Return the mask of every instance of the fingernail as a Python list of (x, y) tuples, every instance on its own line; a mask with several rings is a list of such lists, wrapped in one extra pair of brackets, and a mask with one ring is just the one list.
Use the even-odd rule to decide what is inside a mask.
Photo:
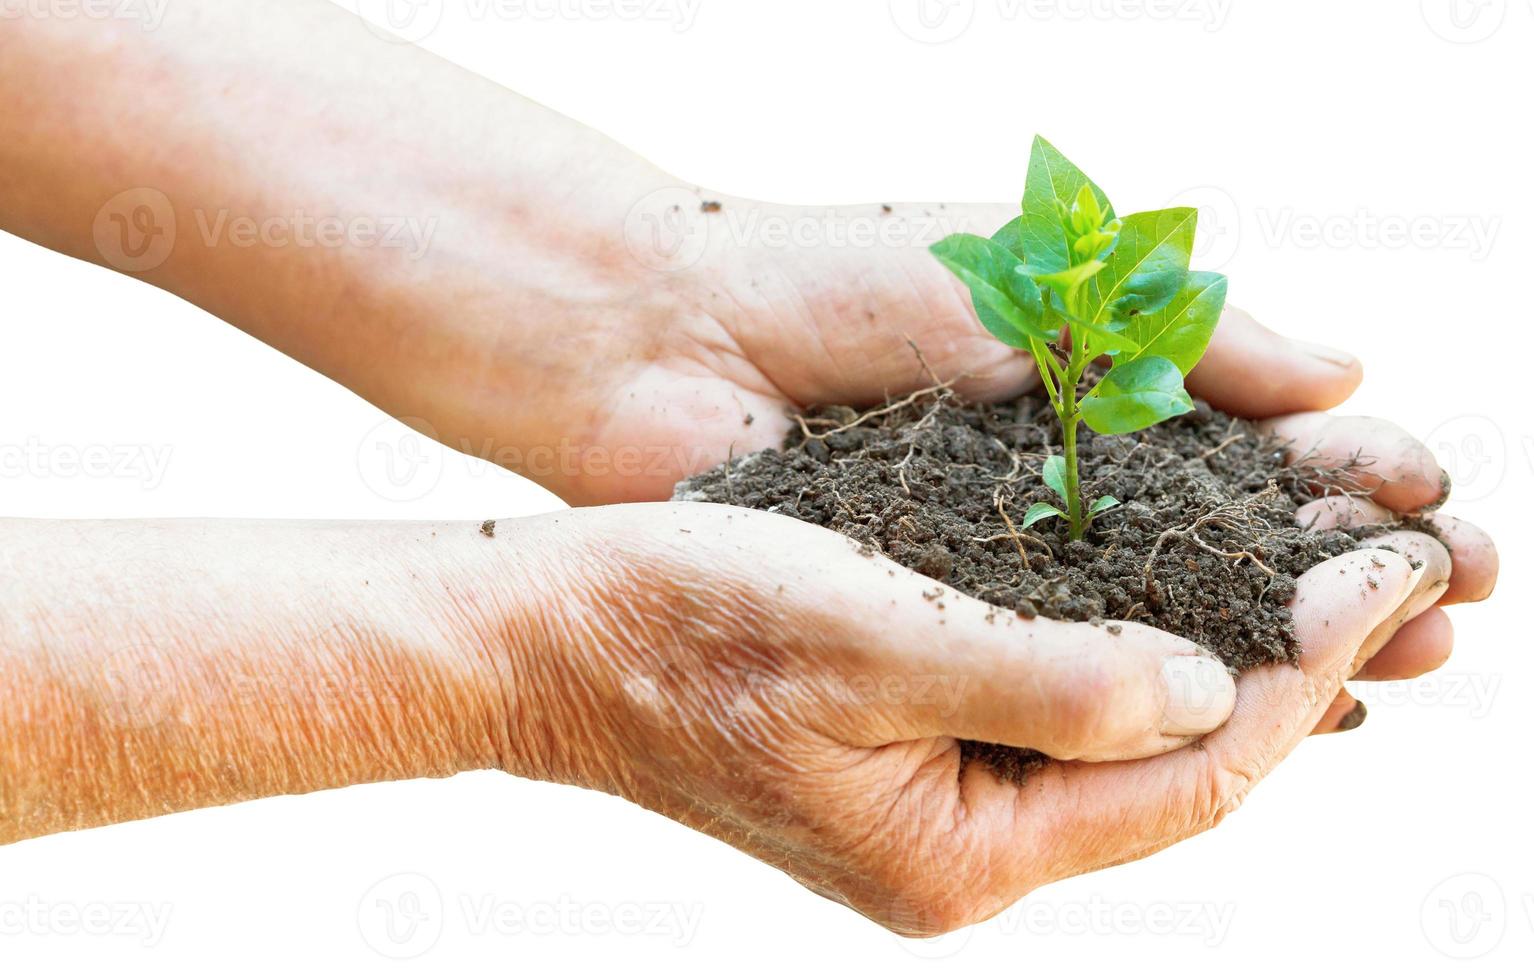
[(1328, 346), (1303, 342), (1299, 342), (1297, 346), (1308, 355), (1325, 362), (1335, 367), (1349, 369), (1356, 365), (1357, 359), (1348, 353)]
[(1333, 733), (1349, 732), (1356, 729), (1362, 725), (1367, 718), (1368, 710), (1365, 704), (1361, 701), (1355, 703), (1353, 709), (1340, 719)]
[(1236, 694), (1235, 683), (1228, 669), (1219, 661), (1207, 656), (1181, 656), (1169, 658), (1163, 665), (1162, 676), (1168, 690), (1161, 731), (1163, 735), (1176, 737), (1206, 734), (1222, 725), (1233, 710)]
[(1440, 470), (1440, 494), (1434, 502), (1423, 509), (1422, 513), (1426, 514), (1438, 511), (1447, 503), (1452, 493), (1453, 486), (1450, 474), (1444, 470)]
[(1403, 594), (1403, 599), (1408, 599), (1415, 595), (1418, 587), (1426, 574), (1428, 566), (1424, 563), (1419, 563), (1412, 572), (1409, 578)]

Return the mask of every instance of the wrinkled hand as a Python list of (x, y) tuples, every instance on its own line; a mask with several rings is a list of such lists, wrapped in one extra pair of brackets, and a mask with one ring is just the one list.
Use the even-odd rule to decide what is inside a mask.
[[(931, 239), (956, 230), (991, 234), (1016, 209), (1002, 206), (895, 205), (830, 210), (795, 208), (721, 197), (719, 210), (706, 212), (683, 196), (690, 235), (707, 239), (707, 249), (691, 264), (674, 271), (609, 226), (622, 201), (610, 201), (586, 217), (596, 235), (606, 227), (614, 257), (595, 272), (604, 301), (589, 309), (562, 308), (568, 320), (546, 354), (558, 364), (534, 410), (521, 410), (543, 433), (530, 441), (600, 449), (603, 464), (534, 474), (576, 504), (667, 499), (675, 482), (736, 455), (780, 444), (789, 426), (788, 410), (816, 403), (865, 404), (931, 384), (927, 367), (972, 399), (1000, 399), (1030, 390), (1038, 381), (1031, 359), (995, 341), (978, 324), (966, 289), (926, 252)], [(1302, 517), (1327, 523), (1423, 510), (1443, 503), (1447, 480), (1427, 449), (1389, 422), (1321, 415), (1350, 396), (1363, 377), (1359, 362), (1345, 353), (1286, 340), (1237, 309), (1228, 309), (1205, 359), (1188, 379), (1188, 389), (1222, 411), (1267, 422), (1301, 454), (1337, 466), (1361, 456), (1377, 507), (1352, 514), (1316, 504)], [(1436, 519), (1462, 573), (1449, 587), (1449, 552), (1425, 535), (1400, 533), (1382, 544), (1407, 546), (1414, 559), (1427, 562), (1438, 596), (1417, 603), (1399, 641), (1373, 662), (1371, 679), (1413, 677), (1445, 662), (1453, 644), (1448, 620), (1434, 605), (1485, 597), (1496, 577), (1496, 551), (1484, 533), (1462, 521)], [(774, 226), (832, 228), (851, 219), (879, 223), (889, 244), (768, 247), (741, 230)], [(497, 409), (479, 403), (485, 390), (469, 385), (479, 431), (521, 431), (492, 423)], [(1357, 703), (1344, 694), (1322, 730), (1358, 721)], [(631, 468), (612, 465), (626, 449), (633, 451)], [(504, 404), (525, 404), (508, 392)]]
[[(1347, 678), (1388, 639), (1401, 617), (1441, 596), (1446, 565), (1413, 566), (1397, 553), (1368, 549), (1333, 560), (1302, 576), (1292, 607), (1303, 648), (1302, 670), (1271, 666), (1234, 681), (1188, 641), (1133, 623), (1118, 629), (1018, 618), (860, 550), (842, 536), (784, 517), (712, 505), (654, 504), (590, 509), (560, 515), (553, 593), (575, 603), (548, 617), (537, 690), (549, 692), (535, 732), (513, 733), (513, 743), (545, 746), (531, 774), (614, 792), (715, 836), (780, 868), (807, 886), (907, 935), (939, 933), (990, 917), (1039, 885), (1151, 853), (1217, 824), (1275, 764), (1320, 722)], [(962, 766), (959, 738), (1040, 749), (1056, 758), (1019, 789), (979, 765)], [(1459, 575), (1451, 587), (1477, 593), (1488, 585)]]

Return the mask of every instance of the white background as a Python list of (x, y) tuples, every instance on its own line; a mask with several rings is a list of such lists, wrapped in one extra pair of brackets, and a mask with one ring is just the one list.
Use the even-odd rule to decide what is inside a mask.
[[(1365, 354), (1369, 378), (1349, 411), (1390, 416), (1427, 440), (1457, 480), (1455, 512), (1495, 531), (1505, 563), (1499, 600), (1456, 612), (1458, 654), (1438, 679), (1359, 690), (1374, 711), (1358, 733), (1309, 742), (1218, 831), (1132, 866), (1042, 889), (998, 921), (934, 944), (903, 943), (731, 849), (614, 799), (487, 774), (274, 800), (25, 843), (0, 851), (0, 974), (64, 976), (339, 975), (779, 975), (908, 977), (952, 974), (1192, 976), (1337, 974), (1514, 976), (1534, 958), (1534, 851), (1528, 846), (1531, 719), (1526, 500), (1534, 483), (1534, 426), (1519, 360), (1528, 355), (1531, 199), (1525, 114), (1534, 13), (1528, 0), (1430, 1), (929, 1), (937, 19), (916, 20), (916, 0), (646, 0), (635, 18), (596, 1), (494, 6), (450, 0), (412, 25), (432, 50), (612, 134), (686, 180), (744, 195), (802, 203), (1015, 199), (1036, 130), (1084, 165), (1126, 211), (1186, 202), (1204, 207), (1203, 262), (1232, 276), (1232, 299), (1284, 331)], [(127, 279), (0, 236), (5, 303), (0, 368), (0, 446), (42, 449), (42, 467), (5, 457), (0, 510), (14, 516), (198, 516), (476, 519), (543, 512), (560, 503), (516, 477), (440, 452), (403, 495), (380, 478), (380, 445), (414, 452), (407, 434), (362, 401), (184, 303)], [(105, 446), (115, 460), (168, 462), (163, 472), (76, 473), (69, 451)], [(479, 925), (485, 903), (566, 915), (520, 931)], [(73, 914), (131, 911), (126, 931), (71, 925)], [(1409, 227), (1408, 242), (1381, 240), (1379, 224)], [(145, 926), (145, 909), (169, 918), (163, 934)], [(626, 935), (635, 909), (655, 928)]]

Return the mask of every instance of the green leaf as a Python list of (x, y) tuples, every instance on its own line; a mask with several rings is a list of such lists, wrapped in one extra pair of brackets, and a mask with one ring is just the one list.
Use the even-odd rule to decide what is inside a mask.
[(996, 232), (991, 239), (994, 243), (1001, 246), (1018, 257), (1020, 261), (1024, 259), (1025, 254), (1021, 235), (1022, 217), (1013, 219)]
[(1117, 356), (1126, 352), (1133, 354), (1139, 351), (1138, 343), (1119, 332), (1115, 332), (1113, 324), (1098, 326), (1081, 323), (1074, 323), (1072, 328), (1081, 330), (1097, 343), (1089, 343), (1089, 356), (1096, 357), (1104, 354)]
[(1117, 365), (1107, 374), (1092, 393), (1080, 402), (1081, 416), (1093, 430), (1099, 433), (1113, 435), (1132, 433), (1193, 410), (1192, 400), (1183, 387), (1183, 377), (1175, 364), (1166, 358), (1152, 356)]
[(967, 233), (947, 237), (931, 247), (932, 253), (969, 287), (976, 310), (982, 323), (993, 335), (1010, 346), (1026, 349), (1028, 336), (1046, 340), (1053, 340), (1044, 327), (1044, 306), (1041, 292), (1033, 280), (1021, 272), (1018, 258), (1005, 248), (987, 239)]
[(1182, 289), (1167, 307), (1157, 312), (1131, 318), (1123, 333), (1141, 345), (1138, 357), (1158, 356), (1171, 360), (1185, 376), (1201, 359), (1206, 351), (1224, 308), (1227, 294), (1227, 280), (1223, 275), (1207, 272), (1192, 272)]
[(1030, 266), (1025, 266), (1025, 272), (1035, 272), (1035, 281), (1040, 287), (1050, 289), (1062, 302), (1061, 310), (1068, 309), (1073, 302), (1075, 294), (1105, 267), (1104, 262), (1093, 260), (1056, 272), (1045, 273)]
[(1042, 137), (1035, 137), (1030, 158), (1019, 229), (1022, 248), (1030, 265), (1044, 273), (1063, 271), (1075, 264), (1072, 247), (1076, 237), (1068, 224), (1071, 207), (1077, 202), (1082, 188), (1089, 186), (1101, 205), (1105, 220), (1112, 220), (1114, 213), (1106, 195), (1081, 171)]
[(1088, 517), (1092, 517), (1122, 505), (1120, 501), (1110, 495), (1105, 495), (1094, 502), (1091, 506), (1088, 513)]
[(1067, 499), (1066, 482), (1066, 460), (1061, 456), (1051, 456), (1044, 465), (1042, 475), (1046, 486), (1055, 491), (1063, 501)]
[(1094, 324), (1108, 320), (1123, 322), (1131, 317), (1155, 312), (1167, 306), (1179, 292), (1187, 278), (1197, 220), (1197, 210), (1190, 208), (1175, 208), (1160, 211), (1136, 213), (1124, 219), (1117, 246), (1107, 260), (1106, 268), (1088, 285), (1086, 310)]
[(1068, 517), (1061, 509), (1052, 504), (1045, 502), (1040, 502), (1031, 506), (1024, 516), (1022, 527), (1026, 529), (1043, 520), (1052, 517), (1059, 517), (1063, 518)]

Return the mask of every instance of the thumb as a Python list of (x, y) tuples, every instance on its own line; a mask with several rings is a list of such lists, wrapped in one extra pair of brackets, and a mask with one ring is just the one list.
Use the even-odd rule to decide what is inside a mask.
[(917, 614), (910, 622), (880, 624), (883, 637), (899, 637), (899, 658), (909, 676), (923, 679), (935, 696), (905, 698), (899, 706), (874, 718), (860, 737), (869, 745), (945, 736), (1037, 750), (1055, 759), (1098, 761), (1143, 758), (1179, 748), (1222, 725), (1235, 705), (1236, 685), (1225, 666), (1189, 640), (1137, 624), (1115, 623), (1097, 625), (1025, 619), (963, 596), (946, 597), (941, 617)]
[(1087, 766), (1068, 763), (1044, 769), (1036, 778), (1030, 806), (1018, 815), (1011, 839), (1054, 840), (1057, 845), (1031, 862), (1021, 855), (1017, 876), (1035, 885), (1147, 855), (1213, 827), (1240, 805), (1249, 791), (1313, 729), (1350, 674), (1357, 650), (1412, 592), (1418, 572), (1401, 556), (1381, 550), (1364, 550), (1332, 559), (1302, 576), (1292, 608), (1303, 652), (1298, 669), (1279, 665), (1254, 670), (1240, 679), (1235, 709), (1226, 725), (1197, 745), (1153, 759)]

